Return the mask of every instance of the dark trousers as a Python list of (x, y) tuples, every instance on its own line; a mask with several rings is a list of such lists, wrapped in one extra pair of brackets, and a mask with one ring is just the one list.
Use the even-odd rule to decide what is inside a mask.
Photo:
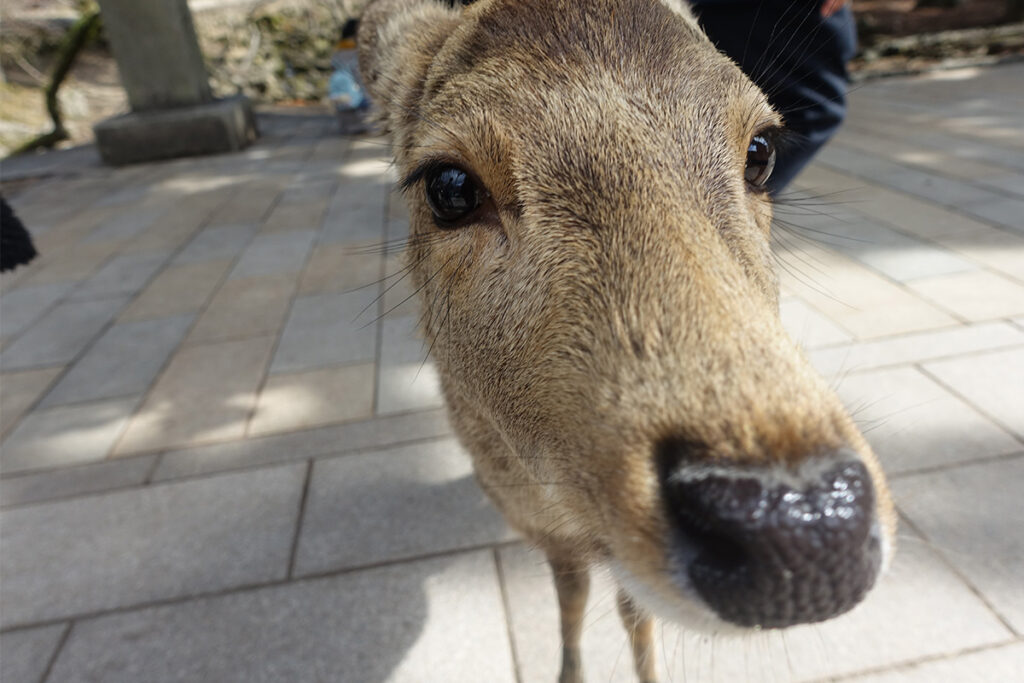
[(768, 184), (772, 194), (778, 194), (789, 183), (835, 133), (845, 116), (848, 79), (847, 62), (855, 55), (856, 33), (853, 16), (848, 5), (828, 19), (820, 17), (820, 3), (813, 0), (694, 0), (692, 4), (706, 33), (719, 49), (739, 64), (743, 70), (767, 95), (771, 103), (782, 115), (787, 129), (794, 134), (789, 142), (779, 149), (777, 163)]

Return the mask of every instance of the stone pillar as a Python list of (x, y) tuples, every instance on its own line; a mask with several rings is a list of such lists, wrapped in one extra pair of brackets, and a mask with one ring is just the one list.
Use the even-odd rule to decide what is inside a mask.
[(98, 148), (104, 161), (115, 165), (184, 156), (233, 151), (246, 147), (257, 135), (251, 107), (247, 99), (242, 96), (218, 100), (212, 97), (202, 56), (186, 0), (99, 0), (103, 24), (133, 112), (102, 121), (94, 127)]

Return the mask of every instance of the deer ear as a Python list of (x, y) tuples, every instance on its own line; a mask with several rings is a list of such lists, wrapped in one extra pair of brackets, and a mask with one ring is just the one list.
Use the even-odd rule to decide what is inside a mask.
[(459, 21), (460, 11), (451, 4), (437, 0), (373, 0), (362, 15), (358, 34), (359, 62), (362, 79), (379, 111), (379, 117), (388, 133), (396, 129), (398, 121), (414, 112), (431, 62)]

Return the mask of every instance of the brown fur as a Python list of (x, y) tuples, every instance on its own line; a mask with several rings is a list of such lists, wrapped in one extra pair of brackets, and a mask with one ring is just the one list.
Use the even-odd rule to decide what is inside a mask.
[[(749, 191), (743, 177), (747, 142), (764, 126), (780, 122), (761, 92), (702, 35), (687, 8), (670, 0), (483, 0), (465, 8), (449, 8), (431, 0), (377, 0), (362, 17), (361, 68), (393, 144), (398, 171), (407, 175), (426, 159), (444, 159), (473, 173), (491, 195), (473, 223), (449, 230), (438, 230), (419, 186), (408, 189), (411, 230), (409, 262), (425, 308), (425, 327), (455, 430), (473, 458), (479, 481), (512, 525), (549, 554), (558, 577), (566, 655), (562, 681), (578, 681), (578, 629), (587, 583), (578, 577), (593, 563), (610, 562), (645, 588), (642, 608), (686, 613), (681, 597), (666, 577), (665, 522), (652, 450), (658, 439), (673, 437), (704, 445), (707, 459), (791, 465), (846, 444), (857, 450), (873, 477), (883, 530), (891, 544), (895, 519), (876, 458), (833, 394), (782, 329), (768, 240), (772, 207), (766, 195)], [(653, 658), (648, 658), (650, 623), (625, 593), (621, 610), (632, 637), (639, 673), (653, 679)]]

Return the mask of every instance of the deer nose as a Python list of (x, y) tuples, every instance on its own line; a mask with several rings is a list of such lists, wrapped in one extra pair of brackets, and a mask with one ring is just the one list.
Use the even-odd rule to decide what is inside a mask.
[(673, 535), (672, 546), (695, 590), (720, 618), (739, 625), (775, 628), (823, 620), (845, 612), (858, 603), (874, 583), (881, 562), (880, 535), (875, 516), (875, 494), (869, 474), (854, 452), (843, 449), (834, 455), (805, 463), (796, 472), (780, 467), (687, 463), (670, 455), (667, 460), (677, 463), (663, 468), (662, 490)]

